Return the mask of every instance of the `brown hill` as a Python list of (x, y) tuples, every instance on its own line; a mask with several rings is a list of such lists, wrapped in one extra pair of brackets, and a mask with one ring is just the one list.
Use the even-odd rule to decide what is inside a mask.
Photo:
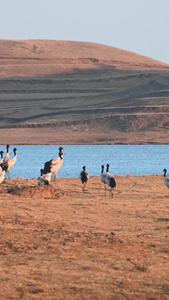
[(119, 69), (133, 69), (138, 70), (143, 69), (157, 69), (155, 70), (169, 69), (169, 65), (160, 62), (147, 57), (113, 47), (98, 44), (83, 42), (65, 41), (43, 40), (27, 40), (23, 41), (5, 40), (0, 40), (0, 55), (1, 69), (0, 78), (13, 77), (24, 77), (42, 75), (53, 74), (68, 71), (79, 68), (80, 69), (86, 69), (99, 68), (103, 65), (112, 66)]
[(1, 107), (0, 118), (0, 126), (1, 144), (10, 143), (14, 144), (54, 143), (64, 144), (79, 143), (168, 143), (169, 108), (168, 104), (169, 92), (169, 65), (154, 60), (131, 52), (103, 45), (83, 42), (39, 40), (20, 41), (0, 40), (0, 103)]

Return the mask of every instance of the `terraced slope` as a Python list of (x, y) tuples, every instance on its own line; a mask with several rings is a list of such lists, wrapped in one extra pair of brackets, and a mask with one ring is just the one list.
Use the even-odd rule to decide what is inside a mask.
[[(0, 40), (0, 78), (0, 128), (36, 128), (43, 129), (43, 135), (49, 136), (46, 128), (62, 128), (62, 133), (67, 130), (81, 136), (74, 142), (90, 142), (91, 131), (93, 135), (93, 142), (120, 142), (114, 135), (127, 133), (133, 136), (133, 143), (140, 132), (145, 135), (151, 133), (159, 137), (168, 135), (169, 113), (169, 66), (151, 59), (130, 52), (107, 46), (89, 43), (58, 41), (6, 41)], [(1, 130), (1, 137), (5, 131)]]

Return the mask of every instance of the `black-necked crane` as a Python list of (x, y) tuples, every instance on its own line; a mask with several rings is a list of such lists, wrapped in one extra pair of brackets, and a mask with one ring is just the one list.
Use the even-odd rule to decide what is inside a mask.
[(10, 160), (9, 152), (9, 149), (10, 145), (6, 145), (6, 155), (3, 160), (4, 165), (5, 164), (9, 162), (8, 161)]
[(104, 184), (105, 192), (106, 195), (106, 174), (104, 172), (104, 165), (102, 165), (101, 168), (101, 180)]
[(62, 147), (59, 147), (59, 157), (56, 158), (46, 162), (44, 165), (44, 174), (50, 173), (54, 174), (55, 179), (56, 177), (56, 175), (61, 166), (62, 166), (63, 162), (63, 155), (66, 153), (61, 152), (66, 149)]
[(2, 170), (1, 165), (3, 162), (3, 155), (5, 152), (1, 150), (0, 153), (1, 157), (0, 162), (0, 173)]
[(110, 196), (112, 197), (113, 196), (112, 191), (116, 186), (116, 182), (113, 176), (109, 174), (109, 164), (107, 164), (106, 175), (106, 179), (105, 180), (107, 185), (111, 188), (110, 191)]
[(49, 185), (50, 183), (51, 177), (51, 173), (44, 174), (44, 170), (42, 169), (40, 170), (41, 174), (41, 175), (38, 179), (38, 185)]
[(0, 173), (0, 183), (2, 183), (5, 177), (5, 173), (7, 169), (7, 166), (6, 166), (2, 164), (0, 164), (0, 166), (2, 170)]
[(9, 169), (15, 165), (17, 158), (17, 156), (16, 151), (19, 149), (15, 148), (13, 149), (14, 157), (12, 158), (10, 158), (5, 161), (3, 161), (3, 165), (7, 167), (7, 170), (6, 171), (8, 175), (8, 178), (10, 178)]
[(167, 170), (165, 169), (163, 170), (164, 174), (164, 181), (165, 185), (169, 188), (169, 178), (167, 177), (166, 176)]
[(80, 176), (80, 177), (82, 184), (82, 191), (84, 192), (86, 184), (89, 178), (89, 176), (87, 172), (86, 171), (86, 166), (83, 166), (82, 170), (83, 168), (83, 171), (81, 171)]

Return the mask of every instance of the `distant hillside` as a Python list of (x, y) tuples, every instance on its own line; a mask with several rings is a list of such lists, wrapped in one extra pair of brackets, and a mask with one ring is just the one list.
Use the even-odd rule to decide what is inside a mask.
[(160, 70), (169, 69), (169, 65), (163, 63), (144, 56), (138, 55), (138, 54), (112, 47), (99, 44), (84, 42), (65, 41), (45, 40), (23, 40), (19, 41), (11, 40), (0, 40), (0, 59), (1, 67), (0, 78), (15, 77), (24, 77), (42, 75), (53, 74), (63, 72), (71, 71), (75, 69), (84, 69), (101, 68), (104, 66), (113, 67), (118, 69), (143, 70), (153, 69)]
[(154, 60), (137, 54), (112, 47), (91, 43), (81, 42), (37, 40), (23, 41), (0, 40), (0, 103), (1, 107), (0, 114), (0, 131), (1, 143), (49, 143), (97, 143), (169, 143), (169, 65)]

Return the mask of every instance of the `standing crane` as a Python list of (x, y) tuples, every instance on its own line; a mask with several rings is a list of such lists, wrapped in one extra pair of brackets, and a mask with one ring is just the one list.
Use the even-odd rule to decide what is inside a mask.
[(110, 195), (108, 196), (112, 197), (113, 195), (112, 191), (116, 186), (116, 182), (113, 176), (109, 174), (109, 164), (105, 165), (107, 166), (106, 173), (106, 179), (105, 180), (107, 185), (111, 188), (110, 191)]
[(165, 185), (169, 188), (169, 178), (167, 177), (166, 176), (167, 170), (165, 169), (163, 170), (164, 174), (164, 181)]
[[(0, 151), (1, 158), (0, 161), (0, 166), (3, 162), (3, 155), (5, 152), (4, 151)], [(2, 170), (1, 165), (0, 167), (0, 173)]]
[(81, 171), (80, 176), (80, 177), (82, 184), (82, 191), (84, 192), (86, 184), (89, 178), (89, 176), (87, 172), (86, 171), (86, 166), (83, 166), (82, 170), (83, 168), (83, 171)]
[(5, 173), (7, 169), (7, 166), (6, 166), (2, 164), (0, 164), (0, 166), (2, 170), (0, 173), (0, 183), (2, 183), (5, 177)]
[(6, 155), (3, 160), (3, 163), (6, 163), (4, 164), (8, 163), (9, 159), (10, 161), (9, 150), (10, 145), (6, 145), (6, 151), (7, 149), (6, 154)]
[(51, 160), (46, 162), (44, 165), (44, 174), (50, 173), (54, 174), (55, 179), (56, 177), (56, 175), (61, 166), (62, 166), (63, 162), (63, 155), (66, 154), (61, 151), (66, 149), (62, 147), (60, 147), (59, 150), (59, 157), (52, 159)]
[(106, 195), (106, 174), (104, 172), (104, 165), (102, 165), (101, 168), (101, 180), (104, 184), (105, 192)]
[[(17, 156), (16, 151), (19, 149), (15, 148), (13, 150), (14, 156), (13, 158), (7, 157), (8, 151), (6, 155), (6, 156), (3, 161), (3, 165), (7, 167), (7, 170), (6, 171), (8, 175), (8, 178), (10, 178), (9, 169), (14, 166), (15, 162), (16, 164)], [(7, 146), (9, 146), (8, 144)]]

